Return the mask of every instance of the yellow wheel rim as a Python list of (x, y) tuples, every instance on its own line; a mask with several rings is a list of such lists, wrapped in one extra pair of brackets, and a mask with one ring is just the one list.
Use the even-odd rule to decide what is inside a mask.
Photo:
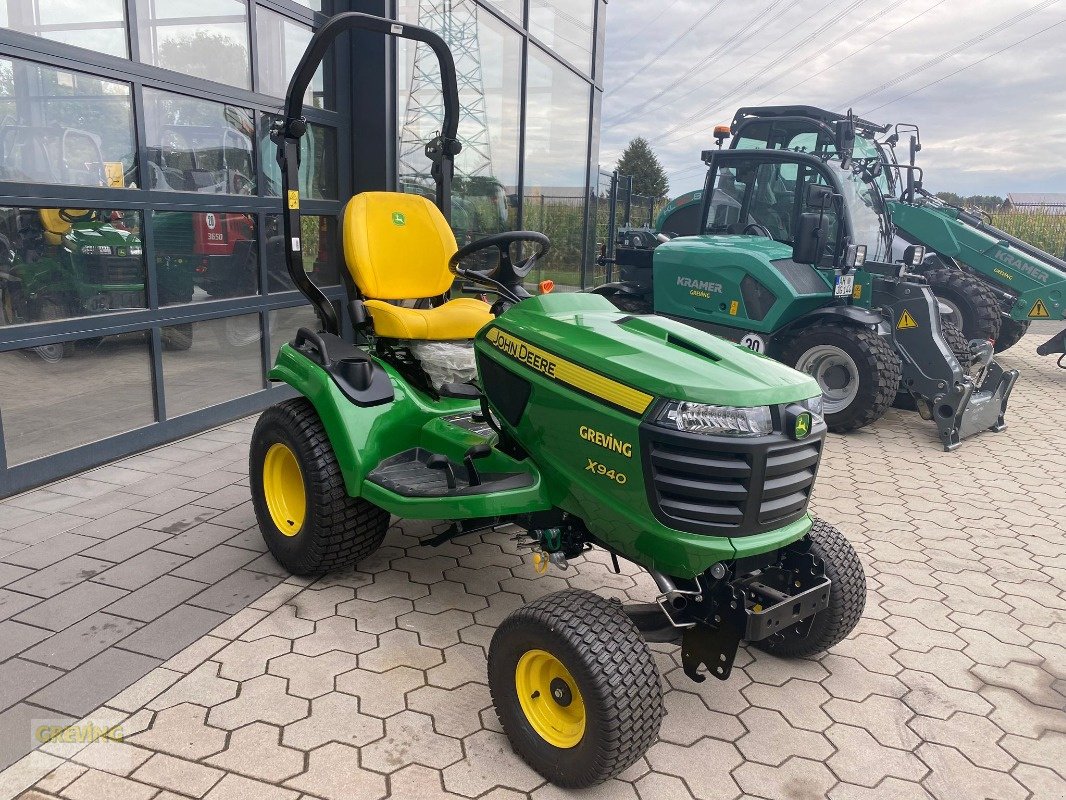
[(276, 443), (271, 446), (266, 455), (263, 468), (263, 483), (265, 500), (272, 519), (278, 530), (287, 537), (296, 536), (303, 527), (306, 515), (306, 493), (302, 473), (296, 456), (288, 446), (282, 443)]
[(562, 662), (550, 653), (542, 650), (529, 650), (521, 657), (516, 668), (516, 689), (521, 707), (529, 724), (549, 744), (562, 749), (574, 748), (583, 739), (586, 723), (586, 714), (582, 696), (574, 679)]

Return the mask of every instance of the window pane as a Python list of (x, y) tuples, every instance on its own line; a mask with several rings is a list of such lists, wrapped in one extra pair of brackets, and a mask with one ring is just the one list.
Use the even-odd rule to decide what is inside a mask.
[[(289, 82), (311, 38), (311, 29), (263, 7), (256, 9), (257, 45), (261, 54), (269, 54), (268, 58), (260, 57), (258, 92), (281, 98), (285, 96)], [(318, 108), (333, 108), (332, 100), (327, 100), (325, 93), (324, 70), (320, 65), (305, 95), (304, 104)], [(325, 63), (329, 63), (328, 55)]]
[(301, 328), (307, 328), (316, 332), (321, 326), (318, 319), (310, 304), (298, 307), (282, 309), (269, 312), (271, 339), (271, 366), (275, 363), (282, 345), (293, 340), (297, 331)]
[(58, 208), (0, 207), (0, 326), (82, 317), (146, 307), (145, 274), (140, 212)]
[(579, 287), (586, 195), (586, 175), (590, 86), (575, 74), (535, 48), (530, 48), (527, 108), (537, 110), (527, 116), (524, 214), (524, 228), (545, 232), (552, 239), (552, 249), (546, 260), (540, 263), (538, 280), (549, 278), (561, 286)]
[(0, 5), (0, 26), (48, 39), (89, 49), (99, 53), (126, 58), (128, 53), (125, 29), (125, 13), (123, 0), (95, 0), (91, 4), (78, 0), (9, 0)]
[(522, 23), (522, 10), (523, 0), (486, 0), (487, 4), (492, 6), (511, 17), (512, 19), (520, 24)]
[(160, 306), (259, 294), (258, 241), (254, 217), (249, 214), (221, 212), (154, 212), (151, 216), (155, 248), (155, 257), (159, 287)]
[[(305, 273), (318, 286), (334, 286), (340, 283), (338, 260), (339, 244), (336, 219), (332, 217), (304, 215), (302, 219), (302, 253)], [(288, 272), (285, 256), (281, 217), (271, 215), (267, 220), (268, 231), (267, 246), (268, 292), (293, 291), (295, 287)]]
[(97, 441), (148, 425), (155, 421), (149, 352), (144, 331), (94, 340), (72, 341), (0, 354), (0, 404), (8, 463), (19, 464)]
[(199, 0), (137, 0), (139, 35), (142, 60), (148, 63), (194, 76), (250, 89), (251, 83), (248, 12), (247, 0), (213, 0), (209, 4)]
[[(438, 29), (452, 47), (460, 74), (470, 76), (460, 84), (461, 115), (459, 133), (463, 148), (456, 161), (452, 224), (461, 242), (515, 228), (517, 221), (515, 197), (518, 173), (521, 77), (521, 37), (470, 0), (454, 3), (447, 28), (442, 30), (440, 17), (429, 13), (418, 19), (418, 4), (410, 0), (401, 7), (401, 19)], [(432, 51), (426, 46), (401, 45), (399, 86), (400, 178), (403, 190), (433, 196), (430, 163), (424, 155), (424, 147), (440, 129), (444, 117), (438, 64)]]
[(148, 189), (223, 194), (255, 195), (256, 191), (256, 173), (252, 139), (254, 130), (251, 110), (146, 88), (144, 92), (149, 171), (146, 183)]
[[(338, 199), (337, 135), (334, 129), (311, 123), (301, 141), (300, 176), (300, 194), (306, 199)], [(270, 128), (278, 117), (261, 113), (259, 120), (259, 140), (260, 152), (264, 153), (263, 165), (266, 181), (265, 195), (275, 197), (280, 197), (281, 171), (276, 159), (277, 146), (270, 140)]]
[(168, 418), (172, 418), (256, 392), (263, 388), (260, 341), (262, 336), (258, 313), (173, 326), (163, 329), (163, 365), (165, 398)]
[(591, 71), (591, 57), (593, 38), (595, 0), (530, 0), (529, 16), (529, 32), (552, 51), (586, 72)]
[(25, 61), (0, 58), (0, 179), (17, 182), (122, 187), (136, 183), (131, 93), (129, 84), (105, 80), (81, 73), (49, 67)]

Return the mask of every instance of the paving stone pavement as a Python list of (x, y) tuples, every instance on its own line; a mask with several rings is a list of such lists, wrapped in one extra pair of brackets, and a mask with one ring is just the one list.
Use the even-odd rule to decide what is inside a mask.
[[(632, 566), (615, 576), (604, 553), (594, 551), (569, 570), (539, 578), (504, 533), (471, 535), (434, 549), (419, 545), (431, 525), (397, 521), (380, 550), (355, 568), (314, 581), (284, 577), (262, 550), (248, 506), (243, 463), (251, 421), (244, 421), (0, 504), (0, 690), (2, 753), (29, 741), (31, 720), (77, 717), (122, 739), (44, 745), (0, 774), (0, 798), (256, 798), (281, 800), (411, 798), (547, 799), (568, 795), (544, 782), (512, 754), (490, 706), (484, 655), (495, 625), (522, 602), (569, 585), (632, 601), (649, 601), (655, 587)], [(620, 778), (578, 796), (590, 798), (910, 800), (1049, 800), (1066, 797), (1066, 375), (1032, 353), (1045, 331), (1038, 329), (1001, 360), (1023, 371), (1004, 434), (977, 436), (952, 455), (940, 451), (931, 425), (894, 410), (874, 429), (829, 439), (813, 506), (853, 540), (867, 570), (869, 591), (864, 617), (851, 637), (821, 657), (788, 662), (744, 647), (730, 681), (693, 684), (683, 675), (676, 647), (654, 644), (668, 710), (658, 744)]]

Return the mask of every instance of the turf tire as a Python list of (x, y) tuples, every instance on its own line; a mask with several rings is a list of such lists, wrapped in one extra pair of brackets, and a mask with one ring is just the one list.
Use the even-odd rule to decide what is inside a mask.
[(780, 361), (795, 367), (804, 353), (818, 344), (830, 344), (847, 353), (855, 363), (859, 371), (859, 388), (856, 396), (846, 408), (825, 417), (829, 430), (838, 433), (848, 432), (871, 424), (879, 419), (891, 405), (902, 379), (902, 367), (899, 357), (885, 339), (870, 329), (832, 321), (818, 321), (795, 332), (780, 348)]
[(1002, 324), (1002, 315), (995, 295), (987, 285), (978, 278), (960, 270), (944, 267), (927, 270), (924, 275), (935, 296), (949, 302), (959, 309), (962, 320), (952, 320), (962, 331), (967, 340), (978, 339), (997, 341), (1000, 335)]
[[(271, 553), (293, 575), (317, 575), (356, 563), (372, 554), (380, 545), (389, 527), (390, 514), (362, 499), (349, 496), (336, 458), (324, 428), (312, 404), (306, 398), (297, 398), (274, 405), (261, 415), (254, 430), (249, 461), (250, 481), (254, 510), (266, 543)], [(274, 443), (283, 443), (295, 454), (302, 474), (307, 500), (306, 517), (303, 526), (295, 536), (285, 536), (274, 523), (265, 500), (262, 476), (266, 453)]]
[(1031, 320), (1016, 321), (1010, 318), (1002, 318), (1002, 325), (999, 337), (995, 340), (994, 351), (998, 353), (1004, 352), (1018, 343), (1027, 333), (1031, 325)]
[[(489, 647), (488, 668), (489, 686), (495, 710), (515, 752), (546, 779), (563, 788), (576, 789), (593, 786), (618, 775), (642, 757), (657, 738), (664, 712), (660, 679), (652, 654), (637, 628), (619, 603), (587, 591), (570, 589), (548, 594), (511, 613), (496, 630)], [(572, 748), (559, 748), (549, 743), (533, 729), (521, 707), (516, 688), (516, 668), (523, 654), (534, 649), (546, 650), (562, 662), (573, 677), (585, 703), (586, 723), (582, 739)]]
[(781, 657), (808, 657), (824, 652), (846, 638), (859, 622), (864, 608), (866, 595), (866, 581), (862, 565), (853, 547), (840, 531), (823, 520), (815, 519), (809, 535), (811, 552), (823, 562), (825, 573), (832, 583), (828, 607), (815, 615), (810, 629), (806, 635), (799, 635), (794, 628), (752, 644), (758, 648)]

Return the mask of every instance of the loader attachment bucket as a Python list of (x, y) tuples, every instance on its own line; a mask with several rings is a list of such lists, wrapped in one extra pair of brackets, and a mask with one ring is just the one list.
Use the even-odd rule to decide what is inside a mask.
[(965, 438), (987, 430), (998, 432), (1006, 429), (1004, 418), (1010, 395), (1019, 374), (1016, 370), (1005, 370), (994, 361), (992, 343), (971, 341), (974, 356), (973, 375), (965, 373), (942, 334), (939, 303), (928, 287), (890, 278), (876, 278), (875, 289), (878, 305), (885, 311), (902, 365), (902, 389), (913, 395), (922, 416), (935, 422), (945, 450), (955, 450)]

